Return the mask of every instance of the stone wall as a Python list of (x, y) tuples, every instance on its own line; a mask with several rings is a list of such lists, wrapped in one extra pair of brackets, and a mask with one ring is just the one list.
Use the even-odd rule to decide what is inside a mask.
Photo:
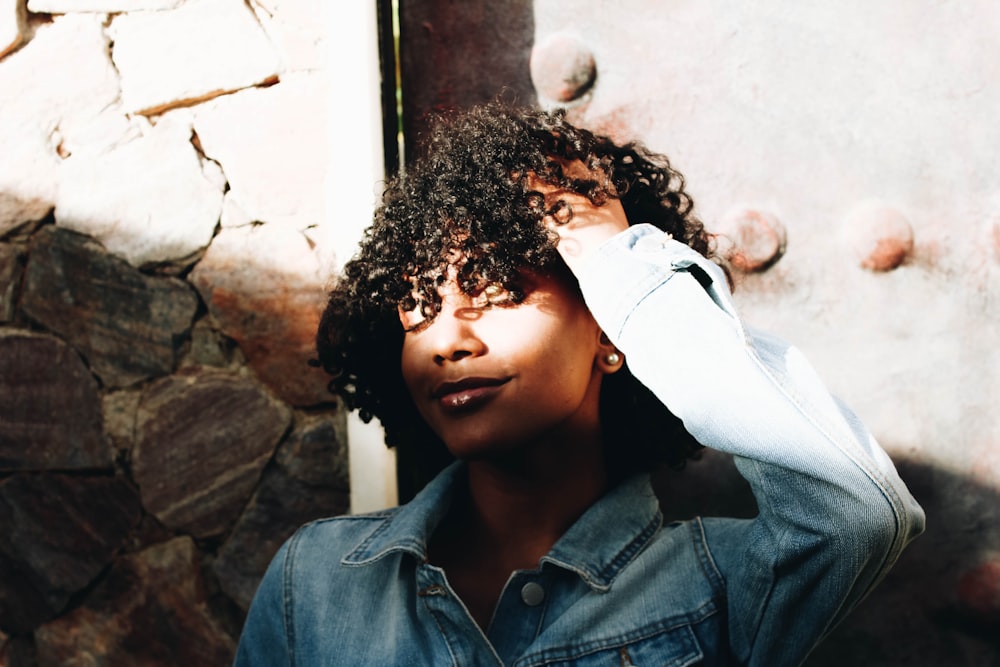
[(329, 97), (322, 0), (1, 0), (0, 16), (0, 665), (221, 665), (230, 662), (244, 612), (270, 556), (295, 527), (310, 519), (348, 511), (348, 486), (343, 413), (331, 402), (322, 372), (307, 365), (334, 254), (323, 234)]

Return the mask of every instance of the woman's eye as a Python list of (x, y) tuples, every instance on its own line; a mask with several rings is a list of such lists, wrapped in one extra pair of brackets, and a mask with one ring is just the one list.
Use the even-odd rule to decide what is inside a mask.
[(491, 283), (484, 288), (483, 293), (489, 301), (493, 302), (498, 299), (503, 299), (508, 297), (508, 291), (499, 283)]
[(404, 331), (416, 331), (426, 320), (422, 315), (418, 307), (407, 310), (400, 306), (398, 310), (399, 319)]
[(425, 318), (408, 325), (404, 321), (403, 326), (404, 333), (418, 333), (428, 328), (433, 321)]
[(427, 315), (425, 302), (414, 294), (400, 302), (397, 306), (397, 310), (400, 322), (405, 332), (412, 332), (419, 331), (425, 328), (429, 325), (433, 318)]
[[(500, 282), (493, 282), (487, 284), (476, 292), (467, 295), (467, 300), (464, 307), (475, 309), (484, 310), (494, 307), (504, 308), (518, 305), (524, 298), (524, 294), (517, 287), (507, 288)], [(410, 333), (417, 333), (429, 327), (436, 318), (437, 313), (415, 293), (400, 302), (397, 306), (397, 310), (400, 322), (405, 332)]]
[(479, 307), (499, 306), (506, 305), (513, 303), (510, 291), (499, 282), (494, 282), (486, 285), (479, 294), (474, 297), (475, 305)]

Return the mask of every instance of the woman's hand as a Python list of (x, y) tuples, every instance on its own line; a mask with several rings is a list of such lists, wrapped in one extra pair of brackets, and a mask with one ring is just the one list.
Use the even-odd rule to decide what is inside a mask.
[(546, 227), (558, 235), (557, 250), (575, 275), (590, 255), (609, 239), (627, 228), (629, 224), (620, 200), (610, 197), (602, 206), (594, 206), (586, 196), (539, 183), (534, 187), (545, 195), (548, 206), (562, 199), (572, 212), (567, 222), (562, 221), (560, 215), (550, 216), (544, 220)]

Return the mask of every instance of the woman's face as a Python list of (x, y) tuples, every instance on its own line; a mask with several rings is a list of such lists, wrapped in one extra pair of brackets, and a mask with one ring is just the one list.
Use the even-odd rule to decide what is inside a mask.
[(458, 459), (484, 459), (538, 444), (563, 444), (599, 433), (598, 407), (601, 376), (598, 355), (609, 352), (601, 342), (601, 331), (576, 289), (568, 280), (528, 273), (523, 288), (527, 298), (517, 305), (508, 300), (502, 289), (488, 288), (479, 295), (466, 295), (457, 288), (453, 275), (441, 289), (442, 311), (432, 320), (424, 322), (418, 310), (399, 313), (406, 331), (401, 354), (402, 374), (420, 414)]

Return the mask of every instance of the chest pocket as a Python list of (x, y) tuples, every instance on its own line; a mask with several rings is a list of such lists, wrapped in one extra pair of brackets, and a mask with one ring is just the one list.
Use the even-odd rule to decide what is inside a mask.
[(611, 641), (571, 647), (564, 650), (547, 651), (545, 655), (523, 663), (519, 660), (518, 665), (557, 667), (684, 667), (702, 664), (704, 653), (690, 625), (681, 625), (631, 642), (627, 636), (617, 642)]

